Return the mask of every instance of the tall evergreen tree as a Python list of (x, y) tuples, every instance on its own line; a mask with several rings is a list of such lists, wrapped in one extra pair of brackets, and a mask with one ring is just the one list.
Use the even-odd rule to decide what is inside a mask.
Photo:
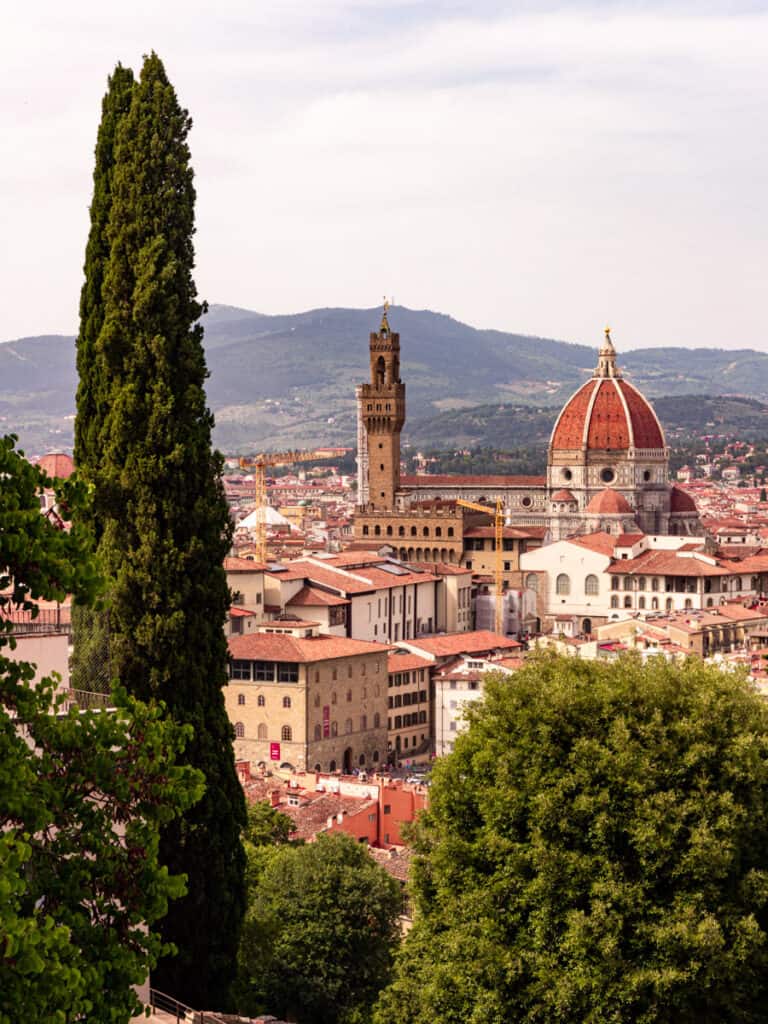
[[(74, 458), (81, 479), (90, 481), (99, 458), (97, 440), (108, 403), (109, 383), (98, 356), (98, 340), (104, 321), (103, 281), (109, 254), (107, 228), (112, 202), (112, 182), (115, 158), (115, 141), (118, 123), (129, 109), (134, 85), (133, 71), (118, 63), (108, 82), (108, 88), (102, 102), (102, 116), (97, 135), (93, 181), (93, 195), (90, 209), (91, 225), (87, 242), (84, 268), (85, 278), (80, 297), (80, 325), (77, 341), (77, 366), (79, 377), (75, 426)], [(73, 608), (73, 631), (74, 649), (71, 670), (72, 686), (84, 690), (108, 690), (111, 676), (108, 646), (108, 615), (85, 605)], [(89, 518), (89, 509), (85, 505), (76, 512), (80, 519)], [(89, 522), (94, 537), (100, 535), (100, 522)]]
[(108, 383), (101, 372), (96, 355), (98, 338), (104, 322), (104, 303), (102, 293), (105, 269), (109, 256), (107, 229), (112, 202), (112, 182), (115, 158), (115, 140), (118, 123), (130, 108), (134, 79), (132, 70), (118, 63), (108, 82), (107, 91), (102, 101), (102, 116), (97, 135), (93, 181), (93, 194), (90, 210), (91, 224), (86, 249), (84, 270), (85, 278), (80, 297), (80, 327), (77, 340), (77, 366), (79, 377), (74, 437), (74, 459), (83, 476), (87, 478), (88, 470), (98, 458), (98, 449), (95, 443), (101, 417), (104, 413), (104, 398)]
[[(203, 389), (206, 371), (199, 318), (203, 310), (192, 278), (195, 193), (187, 137), (192, 121), (180, 105), (159, 58), (154, 53), (146, 58), (127, 113), (117, 122), (107, 234), (109, 253), (102, 286), (103, 322), (92, 349), (87, 349), (84, 395), (96, 396), (95, 408), (83, 403), (82, 415), (94, 415), (94, 428), (82, 445), (97, 453), (88, 471), (94, 486), (94, 513), (100, 534), (99, 551), (109, 580), (111, 671), (130, 692), (143, 699), (162, 698), (176, 722), (192, 724), (195, 733), (184, 753), (185, 761), (205, 772), (206, 795), (183, 819), (167, 827), (161, 838), (161, 857), (171, 872), (188, 876), (188, 895), (174, 904), (161, 926), (164, 939), (177, 945), (179, 954), (162, 962), (154, 977), (155, 986), (194, 1006), (225, 1008), (244, 908), (244, 857), (239, 836), (245, 819), (243, 794), (234, 769), (232, 731), (224, 706), (227, 651), (223, 628), (230, 601), (222, 562), (231, 541), (231, 526), (220, 478), (222, 458), (211, 450), (212, 419)], [(93, 365), (108, 388), (88, 386)]]

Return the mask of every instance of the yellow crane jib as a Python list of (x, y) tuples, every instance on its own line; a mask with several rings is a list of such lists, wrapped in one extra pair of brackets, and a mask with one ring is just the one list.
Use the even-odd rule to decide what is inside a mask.
[(503, 543), (504, 509), (502, 500), (498, 498), (494, 507), (461, 499), (456, 499), (456, 504), (462, 507), (488, 514), (494, 517), (495, 556), (494, 563), (495, 611), (495, 632), (500, 634), (503, 630)]
[(334, 458), (334, 455), (317, 453), (312, 451), (294, 451), (262, 453), (252, 456), (239, 456), (240, 468), (252, 470), (254, 478), (255, 524), (255, 543), (257, 560), (263, 563), (267, 561), (267, 544), (266, 513), (267, 501), (266, 468), (306, 461), (313, 461)]

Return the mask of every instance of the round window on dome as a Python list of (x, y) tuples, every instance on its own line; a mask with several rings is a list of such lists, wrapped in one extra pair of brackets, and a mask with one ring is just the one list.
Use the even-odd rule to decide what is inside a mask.
[(527, 508), (531, 506), (532, 502), (531, 497), (526, 495), (521, 500), (522, 506)]
[(606, 467), (601, 472), (601, 478), (604, 483), (610, 483), (614, 481), (615, 477), (615, 473), (612, 468)]
[(568, 468), (562, 468), (562, 476), (564, 480), (569, 481), (572, 479), (573, 475), (572, 470)]

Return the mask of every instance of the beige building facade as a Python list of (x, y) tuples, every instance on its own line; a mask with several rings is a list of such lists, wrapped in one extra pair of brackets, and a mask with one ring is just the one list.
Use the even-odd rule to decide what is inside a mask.
[(387, 723), (387, 646), (321, 634), (313, 622), (266, 622), (256, 633), (229, 637), (230, 680), (225, 692), (226, 711), (235, 729), (235, 759), (263, 765), (301, 770), (332, 771), (374, 766), (386, 759)]

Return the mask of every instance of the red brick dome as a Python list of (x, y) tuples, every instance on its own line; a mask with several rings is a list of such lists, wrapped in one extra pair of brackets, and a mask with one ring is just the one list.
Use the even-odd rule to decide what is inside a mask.
[(690, 494), (673, 484), (670, 494), (670, 512), (675, 513), (696, 513), (698, 510), (694, 499)]
[(46, 455), (39, 459), (37, 465), (49, 476), (55, 478), (67, 479), (74, 471), (74, 463), (72, 457), (65, 453), (52, 453)]
[(637, 389), (620, 377), (596, 377), (585, 383), (565, 405), (554, 427), (551, 442), (552, 449), (581, 450), (626, 450), (630, 448), (663, 450), (665, 446), (662, 428), (651, 406)]
[(625, 498), (620, 493), (609, 487), (601, 491), (592, 498), (587, 506), (586, 510), (588, 513), (607, 514), (621, 514), (632, 513), (631, 507)]

